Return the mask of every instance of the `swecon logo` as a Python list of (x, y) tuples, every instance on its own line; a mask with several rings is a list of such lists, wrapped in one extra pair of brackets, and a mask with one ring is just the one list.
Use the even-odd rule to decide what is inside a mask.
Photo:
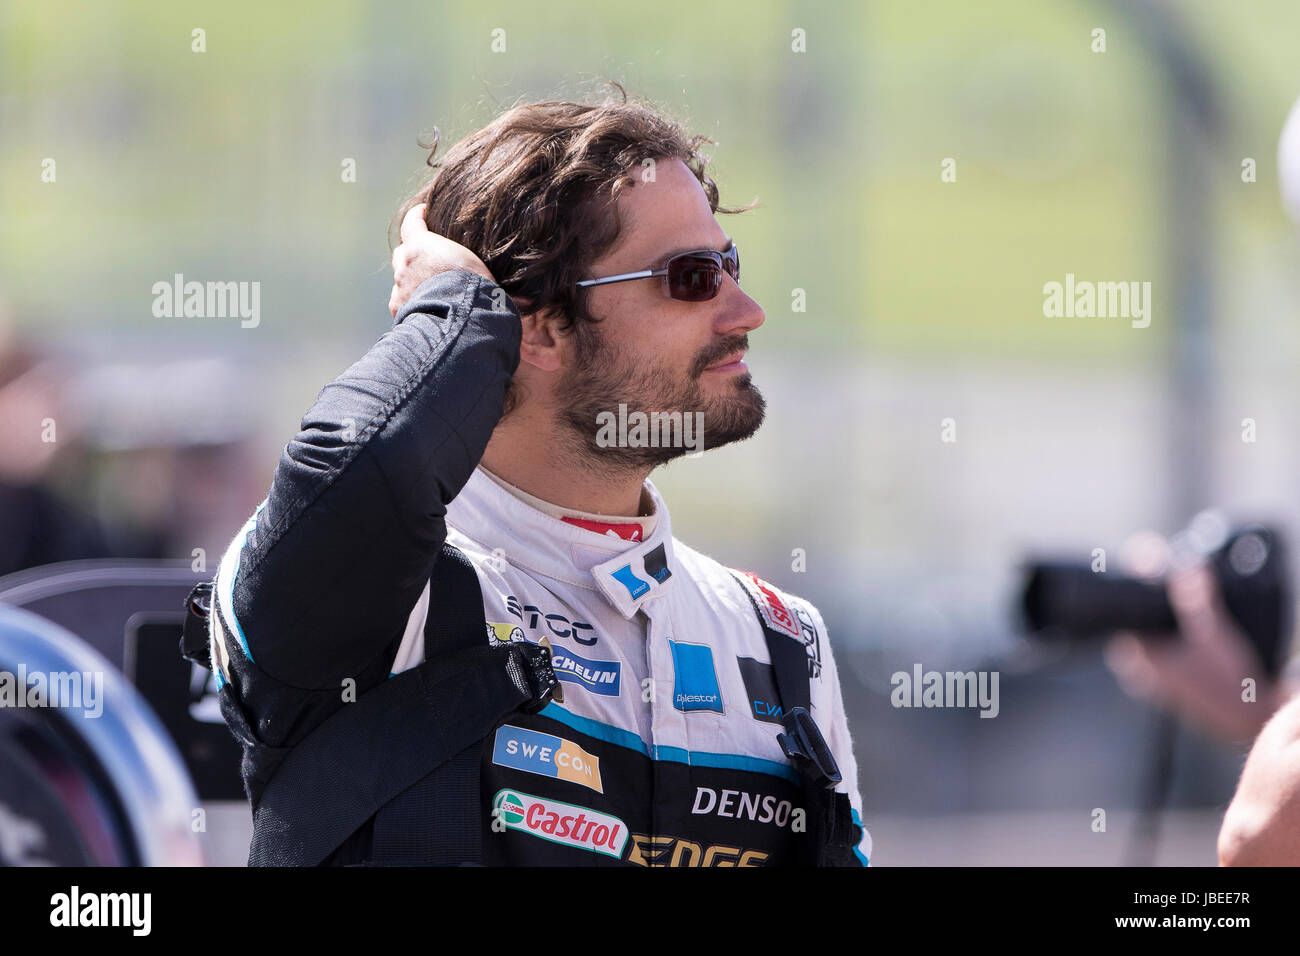
[(569, 781), (603, 793), (603, 788), (600, 773), (599, 759), (571, 741), (560, 737), (510, 725), (504, 725), (496, 731), (492, 760), (495, 764), (527, 772)]

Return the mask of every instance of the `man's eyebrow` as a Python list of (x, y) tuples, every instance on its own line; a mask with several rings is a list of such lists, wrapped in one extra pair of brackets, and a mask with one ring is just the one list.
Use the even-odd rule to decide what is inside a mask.
[[(676, 256), (691, 252), (700, 251), (703, 249), (712, 249), (712, 246), (707, 246), (692, 245), (677, 248), (671, 251), (664, 253), (654, 260), (656, 267), (663, 267), (668, 260)], [(713, 249), (713, 251), (724, 252), (732, 246), (733, 240), (728, 236), (721, 249)]]

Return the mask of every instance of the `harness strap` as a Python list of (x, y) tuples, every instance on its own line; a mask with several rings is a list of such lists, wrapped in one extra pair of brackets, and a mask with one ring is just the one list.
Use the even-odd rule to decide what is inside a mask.
[(852, 821), (852, 807), (847, 795), (832, 788), (841, 782), (838, 766), (811, 714), (811, 693), (807, 651), (801, 642), (773, 628), (738, 573), (732, 571), (749, 600), (765, 636), (781, 706), (785, 731), (777, 737), (787, 757), (803, 776), (810, 819), (809, 833), (815, 842), (815, 866), (859, 866), (854, 851), (861, 838), (860, 827)]
[(430, 620), (426, 632), (426, 660), (421, 665), (394, 676), (344, 706), (290, 750), (266, 786), (256, 811), (249, 865), (318, 865), (374, 816), (373, 857), (380, 862), (441, 865), (480, 862), (480, 813), (478, 763), (481, 743), (499, 721), (518, 708), (544, 706), (556, 681), (548, 649), (523, 643), (494, 648), (486, 642), (480, 589), (472, 566), (457, 549), (445, 545), (431, 580)]
[[(467, 746), (384, 805), (376, 814), (373, 826), (372, 858), (388, 865), (477, 865), (481, 863), (482, 809), (480, 795), (480, 767), (482, 738), (492, 732), (489, 725)], [(430, 585), (430, 614), (424, 632), (425, 661), (444, 661), (465, 650), (481, 649), (487, 642), (480, 584), (469, 560), (457, 549), (445, 549)]]

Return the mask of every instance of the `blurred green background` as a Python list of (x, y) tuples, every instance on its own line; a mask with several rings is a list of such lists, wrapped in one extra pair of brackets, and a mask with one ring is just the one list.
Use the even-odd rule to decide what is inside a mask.
[[(0, 295), (11, 330), (68, 359), (90, 459), (74, 458), (57, 480), (108, 514), (130, 521), (135, 503), (101, 436), (117, 400), (193, 416), (229, 414), (250, 447), (230, 494), (174, 550), (220, 549), (268, 487), (278, 453), (318, 390), (390, 326), (387, 227), (427, 171), (418, 141), (436, 125), (449, 145), (518, 100), (597, 98), (610, 78), (717, 141), (712, 168), (726, 204), (761, 199), (758, 209), (721, 222), (745, 250), (745, 288), (768, 312), (749, 359), (771, 409), (758, 439), (658, 471), (680, 538), (818, 602), (842, 659), (869, 814), (881, 816), (880, 862), (919, 860), (962, 842), (889, 841), (890, 816), (1062, 812), (1099, 805), (1133, 806), (1146, 710), (1119, 694), (1092, 648), (1028, 669), (997, 722), (887, 708), (888, 674), (913, 663), (1006, 666), (1022, 648), (1009, 607), (1018, 560), (1040, 547), (1086, 555), (1146, 526), (1170, 532), (1205, 504), (1299, 529), (1296, 231), (1279, 204), (1276, 137), (1300, 89), (1300, 6), (1289, 0), (1146, 2), (842, 2), (597, 6), (581, 3), (85, 3), (0, 2)], [(1168, 859), (1210, 863), (1216, 810), (1230, 793), (1241, 753), (1189, 734), (1173, 803), (1207, 810)], [(151, 286), (178, 273), (189, 279), (261, 282), (261, 321), (153, 318)], [(1126, 319), (1045, 318), (1043, 283), (1079, 279), (1152, 282), (1152, 326), (1134, 330)], [(144, 370), (195, 357), (222, 359), (226, 385), (159, 387), (143, 376), (135, 397), (78, 388), (85, 370), (116, 365)], [(1017, 845), (1025, 860), (1069, 836), (1050, 820)], [(1256, 444), (1239, 440), (1244, 416), (1260, 422)], [(940, 441), (941, 421), (956, 422), (957, 442)], [(941, 162), (955, 159), (957, 181), (941, 182)], [(205, 30), (206, 53), (191, 51), (193, 29)], [(791, 568), (794, 548), (807, 552), (806, 574)], [(42, 182), (44, 159), (56, 160), (57, 181)], [(792, 51), (792, 30), (805, 31), (807, 52)], [(1093, 52), (1093, 29), (1106, 30), (1106, 52)], [(1256, 181), (1242, 182), (1244, 158), (1256, 161)], [(795, 289), (806, 291), (807, 312), (792, 311)]]

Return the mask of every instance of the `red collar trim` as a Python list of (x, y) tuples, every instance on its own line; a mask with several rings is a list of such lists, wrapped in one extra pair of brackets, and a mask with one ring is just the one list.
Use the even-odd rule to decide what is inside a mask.
[(612, 535), (627, 541), (638, 542), (643, 541), (643, 526), (640, 522), (626, 523), (612, 523), (595, 521), (565, 516), (561, 520), (568, 523), (602, 535)]

